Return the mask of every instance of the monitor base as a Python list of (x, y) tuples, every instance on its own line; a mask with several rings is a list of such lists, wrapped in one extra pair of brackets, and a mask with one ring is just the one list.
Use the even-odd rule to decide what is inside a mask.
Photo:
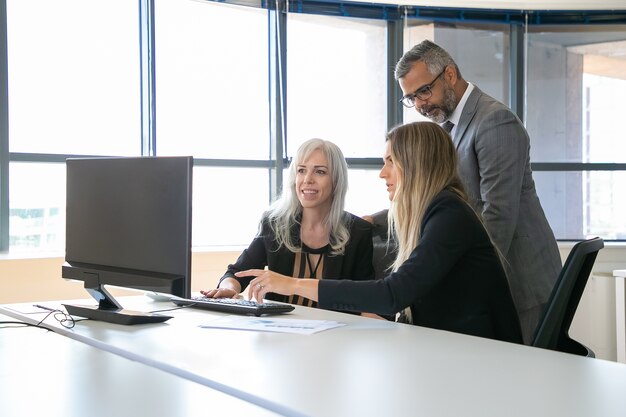
[(125, 325), (156, 323), (163, 322), (173, 317), (164, 315), (123, 309), (101, 309), (97, 306), (75, 305), (63, 304), (69, 315), (83, 317), (94, 320)]

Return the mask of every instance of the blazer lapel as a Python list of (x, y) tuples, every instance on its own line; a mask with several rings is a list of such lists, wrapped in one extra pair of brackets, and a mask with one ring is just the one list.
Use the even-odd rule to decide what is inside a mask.
[(460, 119), (453, 138), (453, 142), (457, 150), (460, 144), (465, 136), (465, 133), (470, 123), (475, 115), (476, 114), (479, 100), (483, 93), (478, 87), (474, 86), (474, 88), (470, 94), (463, 109)]

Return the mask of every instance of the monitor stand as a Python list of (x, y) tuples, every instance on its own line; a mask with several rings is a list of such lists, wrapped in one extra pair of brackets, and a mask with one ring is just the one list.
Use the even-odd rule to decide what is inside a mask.
[(69, 315), (83, 317), (94, 320), (118, 324), (127, 325), (155, 323), (161, 323), (173, 317), (164, 315), (123, 309), (104, 309), (97, 306), (75, 305), (63, 304)]
[(85, 288), (92, 296), (98, 302), (98, 306), (63, 304), (69, 314), (84, 317), (89, 319), (125, 325), (156, 323), (163, 322), (173, 317), (164, 315), (123, 309), (120, 303), (99, 283), (93, 283), (85, 281)]

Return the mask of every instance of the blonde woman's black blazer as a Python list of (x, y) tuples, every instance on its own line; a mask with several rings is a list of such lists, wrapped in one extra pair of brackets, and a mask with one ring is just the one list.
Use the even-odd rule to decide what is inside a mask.
[(468, 204), (449, 191), (441, 191), (429, 206), (422, 221), (422, 233), (418, 245), (399, 269), (381, 280), (360, 282), (323, 280), (319, 285), (319, 307), (352, 311), (365, 311), (388, 315), (410, 307), (413, 319), (413, 324), (438, 329), (518, 343), (522, 342), (520, 325), (504, 269), (483, 225)]

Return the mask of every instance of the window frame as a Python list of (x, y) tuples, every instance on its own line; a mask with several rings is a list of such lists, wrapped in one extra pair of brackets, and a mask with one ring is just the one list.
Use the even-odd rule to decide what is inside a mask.
[[(286, 153), (288, 139), (284, 117), (286, 113), (286, 69), (279, 64), (286, 61), (286, 23), (287, 13), (302, 13), (385, 20), (387, 24), (387, 61), (392, 66), (402, 55), (404, 19), (417, 19), (431, 22), (489, 24), (497, 23), (509, 25), (510, 35), (509, 87), (510, 107), (524, 121), (525, 91), (525, 43), (527, 35), (523, 29), (529, 25), (626, 24), (626, 10), (510, 10), (414, 6), (386, 4), (305, 0), (267, 2), (263, 0), (204, 0), (235, 5), (266, 9), (268, 14), (268, 33), (270, 72), (268, 83), (268, 96), (270, 103), (270, 154), (267, 160), (214, 159), (198, 158), (193, 160), (197, 166), (268, 168), (269, 191), (268, 202), (280, 194), (283, 183), (282, 173), (289, 163)], [(0, 0), (0, 253), (9, 251), (9, 163), (14, 162), (31, 162), (64, 163), (67, 157), (87, 157), (92, 155), (30, 153), (9, 153), (9, 126), (7, 39), (7, 0)], [(156, 118), (155, 53), (154, 33), (155, 27), (154, 14), (155, 0), (139, 0), (140, 64), (141, 142), (142, 156), (157, 156)], [(533, 171), (626, 171), (626, 163), (574, 163), (540, 162), (531, 164)], [(402, 93), (390, 70), (387, 76), (387, 128), (402, 123), (402, 108), (398, 101)], [(379, 158), (348, 158), (348, 167), (360, 169), (379, 169), (382, 165)]]

